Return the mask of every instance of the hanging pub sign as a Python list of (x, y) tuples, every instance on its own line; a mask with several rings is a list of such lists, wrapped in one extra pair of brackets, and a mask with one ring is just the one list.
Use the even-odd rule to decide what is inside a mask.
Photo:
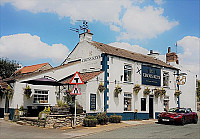
[(160, 86), (161, 86), (161, 69), (159, 68), (152, 67), (144, 65), (142, 65), (142, 84), (145, 85)]

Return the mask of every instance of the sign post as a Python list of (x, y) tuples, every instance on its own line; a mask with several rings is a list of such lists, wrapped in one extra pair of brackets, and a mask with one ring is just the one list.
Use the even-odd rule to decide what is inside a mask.
[(70, 84), (75, 84), (75, 86), (71, 92), (70, 93), (71, 95), (75, 95), (75, 97), (74, 104), (75, 102), (74, 106), (75, 104), (74, 120), (73, 128), (77, 127), (76, 126), (76, 95), (81, 95), (80, 89), (78, 88), (78, 84), (84, 84), (84, 83), (81, 77), (78, 72), (76, 72), (71, 80), (70, 79)]

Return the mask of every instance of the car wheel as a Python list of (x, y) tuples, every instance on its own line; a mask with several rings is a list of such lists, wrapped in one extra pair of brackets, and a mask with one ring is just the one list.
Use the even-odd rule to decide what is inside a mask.
[(158, 123), (161, 124), (162, 122), (162, 120), (158, 120)]
[(185, 117), (182, 117), (181, 120), (181, 125), (185, 125)]
[(193, 123), (196, 124), (197, 124), (198, 120), (198, 116), (196, 115), (194, 120)]

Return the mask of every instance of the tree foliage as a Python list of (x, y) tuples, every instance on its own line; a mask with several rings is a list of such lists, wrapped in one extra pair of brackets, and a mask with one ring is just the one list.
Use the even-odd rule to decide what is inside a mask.
[(197, 83), (198, 84), (196, 92), (197, 92), (197, 97), (199, 100), (200, 102), (200, 80), (198, 80)]
[(10, 77), (17, 69), (19, 67), (19, 63), (18, 63), (14, 60), (10, 60), (7, 58), (0, 58), (0, 75), (2, 78), (3, 79)]

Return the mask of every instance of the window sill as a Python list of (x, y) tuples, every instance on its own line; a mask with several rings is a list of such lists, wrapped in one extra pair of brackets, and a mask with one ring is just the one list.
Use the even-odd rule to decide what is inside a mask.
[(49, 105), (49, 103), (32, 103), (35, 105)]
[(163, 88), (165, 88), (169, 89), (171, 88), (167, 86), (163, 86)]
[(134, 111), (123, 111), (123, 113), (134, 113)]
[(133, 82), (124, 81), (123, 83), (128, 84), (133, 84)]

